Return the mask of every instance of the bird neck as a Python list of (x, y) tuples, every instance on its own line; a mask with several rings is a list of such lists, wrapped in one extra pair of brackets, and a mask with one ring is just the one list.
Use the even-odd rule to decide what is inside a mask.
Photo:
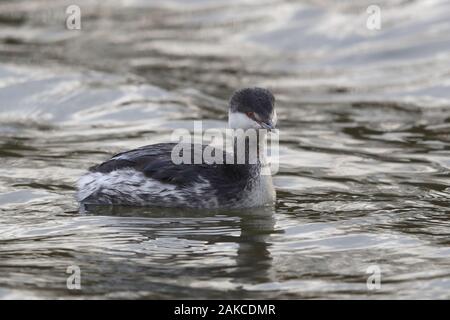
[(267, 138), (267, 130), (261, 129), (249, 129), (245, 130), (241, 129), (235, 129), (233, 135), (234, 159), (234, 164), (258, 164), (265, 163), (267, 158), (266, 154)]

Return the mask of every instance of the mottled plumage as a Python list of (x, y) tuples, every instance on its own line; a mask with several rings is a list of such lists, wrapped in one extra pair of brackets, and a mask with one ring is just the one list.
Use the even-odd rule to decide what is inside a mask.
[[(165, 143), (146, 146), (117, 154), (107, 161), (90, 168), (88, 173), (80, 178), (78, 182), (78, 192), (77, 197), (80, 202), (85, 204), (130, 205), (146, 205), (170, 207), (213, 208), (234, 208), (259, 206), (274, 202), (275, 194), (272, 184), (271, 175), (265, 176), (260, 175), (262, 165), (260, 161), (255, 164), (226, 164), (226, 155), (221, 149), (214, 149), (222, 154), (225, 164), (207, 164), (205, 160), (200, 164), (176, 164), (171, 160), (172, 149), (177, 145), (172, 143)], [(257, 113), (258, 117), (270, 121), (273, 114), (273, 96), (267, 94), (267, 90), (257, 88), (238, 91), (230, 101), (230, 112), (240, 113), (239, 109), (252, 110)], [(192, 161), (196, 152), (202, 152), (206, 145), (196, 149), (192, 144)], [(255, 128), (255, 122), (249, 118), (245, 126), (249, 128)], [(245, 108), (239, 105), (245, 103)]]

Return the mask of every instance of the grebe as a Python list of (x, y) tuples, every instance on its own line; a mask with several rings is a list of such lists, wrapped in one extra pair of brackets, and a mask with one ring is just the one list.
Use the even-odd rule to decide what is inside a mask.
[[(234, 136), (234, 153), (231, 157), (235, 161), (209, 164), (203, 161), (199, 164), (174, 164), (171, 155), (176, 143), (165, 143), (150, 145), (117, 154), (107, 161), (90, 168), (88, 173), (81, 177), (78, 182), (77, 200), (82, 204), (152, 206), (202, 208), (241, 208), (261, 206), (274, 203), (276, 195), (270, 174), (261, 174), (263, 167), (267, 165), (265, 158), (266, 132), (274, 129), (277, 119), (274, 107), (275, 99), (271, 92), (262, 88), (245, 88), (235, 92), (230, 99), (228, 121), (230, 129), (254, 130), (259, 132), (256, 142), (244, 137), (245, 158), (243, 162), (237, 162), (237, 136)], [(258, 152), (255, 161), (250, 160), (249, 152), (255, 144)], [(224, 159), (230, 154), (218, 149), (214, 150), (223, 154)], [(206, 146), (201, 146), (199, 151), (203, 151)], [(193, 145), (188, 146), (195, 150)]]

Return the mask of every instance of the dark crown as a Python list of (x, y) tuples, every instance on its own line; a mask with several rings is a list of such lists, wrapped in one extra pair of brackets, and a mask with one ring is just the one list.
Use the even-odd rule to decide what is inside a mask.
[(254, 87), (256, 88), (246, 88), (236, 91), (232, 96), (230, 100), (230, 108), (231, 112), (242, 112), (240, 113), (254, 112), (258, 114), (262, 119), (270, 119), (272, 115), (274, 109), (275, 99), (273, 95), (269, 90), (262, 88)]

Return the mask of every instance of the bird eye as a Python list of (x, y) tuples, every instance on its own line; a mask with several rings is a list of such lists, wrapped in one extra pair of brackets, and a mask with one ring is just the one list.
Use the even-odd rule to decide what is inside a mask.
[(253, 117), (254, 113), (252, 112), (246, 112), (246, 115), (249, 117)]

